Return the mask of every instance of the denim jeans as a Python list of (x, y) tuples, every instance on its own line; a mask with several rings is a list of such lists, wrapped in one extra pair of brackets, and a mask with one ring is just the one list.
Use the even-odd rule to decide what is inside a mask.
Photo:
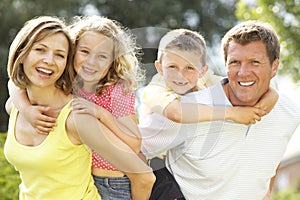
[(127, 176), (121, 177), (105, 177), (93, 176), (95, 184), (102, 199), (103, 200), (131, 200), (131, 194), (130, 181)]

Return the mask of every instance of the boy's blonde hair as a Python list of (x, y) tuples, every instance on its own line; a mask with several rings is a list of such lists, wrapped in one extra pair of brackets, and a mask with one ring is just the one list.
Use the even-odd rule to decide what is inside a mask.
[(199, 54), (199, 58), (203, 68), (206, 64), (206, 44), (204, 39), (202, 35), (197, 32), (186, 29), (176, 29), (170, 31), (163, 36), (160, 41), (159, 46), (157, 58), (157, 60), (161, 63), (164, 52), (169, 51), (175, 50), (184, 51), (191, 51), (196, 53)]
[[(70, 32), (76, 49), (78, 42), (83, 34), (87, 31), (93, 31), (104, 35), (112, 39), (114, 47), (113, 50), (113, 61), (112, 65), (104, 78), (100, 79), (97, 85), (95, 93), (98, 95), (108, 87), (112, 85), (116, 84), (120, 81), (124, 83), (125, 91), (133, 90), (137, 88), (138, 84), (137, 82), (142, 76), (139, 66), (139, 62), (138, 57), (140, 49), (137, 46), (132, 34), (119, 23), (116, 21), (100, 16), (87, 16), (83, 17), (74, 17), (75, 21), (73, 23), (70, 27)], [(83, 84), (80, 79), (78, 79), (79, 86)]]

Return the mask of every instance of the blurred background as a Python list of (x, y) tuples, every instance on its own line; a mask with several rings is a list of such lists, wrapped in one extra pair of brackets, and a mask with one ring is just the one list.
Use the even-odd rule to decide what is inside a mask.
[[(7, 85), (8, 77), (6, 69), (9, 46), (18, 31), (27, 20), (40, 15), (54, 15), (64, 18), (68, 23), (74, 15), (102, 15), (118, 21), (130, 30), (136, 35), (138, 44), (142, 47), (144, 54), (142, 58), (142, 65), (146, 70), (147, 79), (145, 85), (156, 71), (153, 65), (156, 55), (159, 38), (167, 31), (176, 28), (188, 28), (199, 32), (205, 37), (208, 48), (208, 64), (216, 74), (225, 75), (223, 59), (220, 46), (221, 39), (225, 32), (240, 21), (255, 19), (268, 22), (273, 25), (280, 38), (281, 44), (281, 63), (278, 77), (274, 81), (274, 85), (279, 90), (286, 93), (299, 101), (300, 97), (300, 29), (300, 0), (213, 0), (209, 1), (199, 0), (189, 0), (185, 1), (175, 0), (50, 0), (1, 0), (0, 5), (0, 127), (0, 133), (7, 132), (8, 116), (5, 111), (4, 106), (8, 96)], [(300, 137), (296, 133), (291, 141), (281, 166), (281, 173), (277, 178), (275, 190), (280, 192), (273, 199), (299, 200), (300, 160)], [(3, 197), (11, 188), (6, 181), (12, 169), (4, 170), (4, 160), (3, 155), (0, 151), (0, 199), (12, 199), (16, 197)], [(1, 136), (0, 146), (2, 152), (4, 138)], [(15, 191), (10, 191), (12, 195)]]

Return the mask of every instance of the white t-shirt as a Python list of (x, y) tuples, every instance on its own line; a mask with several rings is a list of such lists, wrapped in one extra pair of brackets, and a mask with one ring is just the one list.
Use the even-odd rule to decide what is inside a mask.
[[(269, 187), (270, 180), (275, 174), (277, 168), (285, 151), (287, 143), (300, 122), (300, 109), (298, 105), (287, 97), (280, 94), (280, 96), (273, 110), (260, 121), (253, 125), (248, 126), (230, 121), (218, 121), (204, 122), (193, 124), (181, 124), (175, 123), (158, 114), (153, 113), (144, 121), (139, 125), (140, 131), (143, 137), (142, 144), (142, 151), (148, 157), (152, 157), (163, 152), (168, 150), (166, 161), (167, 166), (169, 170), (174, 176), (180, 186), (183, 193), (188, 200), (261, 200), (267, 192)], [(200, 103), (210, 105), (231, 105), (226, 96), (221, 83), (216, 86), (186, 95), (182, 98), (182, 102), (191, 103)]]

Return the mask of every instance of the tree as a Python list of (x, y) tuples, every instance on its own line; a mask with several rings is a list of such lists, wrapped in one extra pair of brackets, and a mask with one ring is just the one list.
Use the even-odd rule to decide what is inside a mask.
[(276, 0), (258, 0), (254, 3), (248, 4), (245, 1), (241, 0), (237, 3), (236, 15), (238, 19), (245, 20), (259, 20), (267, 22), (271, 24), (278, 33), (281, 44), (281, 66), (278, 73), (290, 75), (294, 81), (300, 81), (300, 61), (299, 57), (300, 53), (300, 2), (297, 0), (280, 1)]

